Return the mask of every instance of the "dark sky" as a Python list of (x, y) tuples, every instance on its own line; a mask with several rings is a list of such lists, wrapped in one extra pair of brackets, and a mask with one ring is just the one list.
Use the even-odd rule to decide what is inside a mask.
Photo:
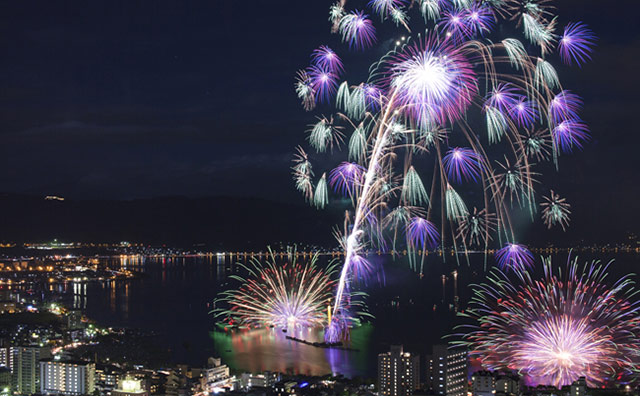
[[(57, 194), (80, 199), (97, 197), (124, 199), (165, 195), (241, 195), (293, 201), (297, 200), (288, 172), (294, 146), (304, 142), (306, 126), (314, 117), (300, 108), (293, 90), (294, 71), (306, 65), (310, 51), (327, 42), (343, 55), (346, 51), (329, 32), (326, 12), (331, 0), (311, 0), (280, 2), (255, 0), (161, 1), (109, 1), (2, 1), (0, 5), (0, 152), (0, 191), (39, 194)], [(640, 48), (639, 1), (557, 0), (560, 24), (583, 19), (600, 36), (592, 62), (580, 68), (558, 67), (564, 85), (585, 98), (584, 117), (591, 127), (593, 138), (584, 151), (562, 160), (560, 177), (553, 179), (583, 214), (598, 212), (601, 217), (637, 216), (640, 135), (636, 123), (640, 106)]]

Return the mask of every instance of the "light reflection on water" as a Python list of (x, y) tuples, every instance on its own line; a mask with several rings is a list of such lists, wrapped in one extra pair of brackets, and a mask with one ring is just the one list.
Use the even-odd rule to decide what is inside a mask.
[(369, 348), (369, 338), (373, 329), (372, 324), (365, 324), (351, 331), (351, 339), (347, 345), (351, 350), (332, 348), (320, 348), (287, 339), (287, 335), (313, 342), (321, 342), (323, 338), (323, 329), (307, 329), (284, 333), (280, 329), (272, 328), (246, 330), (212, 331), (210, 335), (223, 360), (232, 367), (253, 372), (272, 371), (310, 375), (341, 374), (350, 377), (366, 373), (368, 368)]
[[(483, 282), (485, 261), (484, 255), (471, 255), (469, 264), (457, 265), (453, 259), (443, 263), (442, 258), (432, 255), (425, 261), (425, 276), (421, 278), (411, 270), (406, 260), (393, 260), (388, 257), (374, 257), (372, 261), (384, 269), (384, 282), (370, 282), (362, 287), (370, 296), (367, 301), (370, 310), (376, 317), (373, 323), (352, 330), (349, 346), (357, 351), (318, 348), (288, 340), (279, 329), (269, 329), (227, 332), (215, 330), (215, 320), (208, 312), (213, 308), (211, 304), (219, 292), (232, 286), (227, 277), (239, 271), (235, 261), (213, 257), (114, 259), (112, 264), (143, 272), (143, 277), (125, 281), (93, 282), (80, 285), (70, 284), (50, 285), (55, 291), (68, 296), (68, 304), (84, 310), (87, 315), (102, 325), (131, 327), (158, 332), (162, 337), (163, 346), (171, 348), (175, 363), (187, 363), (196, 367), (203, 366), (208, 356), (220, 356), (226, 364), (237, 370), (258, 371), (268, 370), (319, 375), (331, 373), (341, 373), (347, 376), (375, 376), (377, 353), (387, 351), (390, 343), (403, 343), (407, 350), (428, 355), (432, 344), (440, 342), (443, 335), (451, 332), (457, 295), (463, 309), (471, 294), (469, 284)], [(605, 260), (616, 257), (617, 261), (609, 270), (613, 278), (628, 273), (637, 263), (638, 255), (609, 254), (595, 255), (580, 254), (580, 262), (598, 258)], [(322, 330), (317, 328), (301, 339), (322, 341)], [(554, 265), (566, 263), (566, 254), (554, 255)]]

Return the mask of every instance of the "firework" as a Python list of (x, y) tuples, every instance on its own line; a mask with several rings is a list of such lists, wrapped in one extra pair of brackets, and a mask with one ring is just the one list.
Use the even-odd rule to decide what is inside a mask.
[(482, 243), (487, 244), (491, 238), (491, 234), (495, 229), (495, 215), (491, 213), (487, 213), (486, 209), (479, 210), (475, 207), (472, 213), (468, 214), (460, 221), (458, 231), (458, 237), (462, 240), (465, 245), (478, 244)]
[(248, 265), (241, 265), (247, 273), (246, 277), (232, 274), (231, 278), (241, 284), (235, 289), (225, 291), (217, 302), (228, 306), (214, 313), (230, 325), (249, 328), (258, 327), (300, 328), (325, 326), (327, 322), (327, 307), (331, 300), (336, 270), (335, 265), (331, 265), (326, 269), (321, 269), (316, 266), (318, 255), (314, 255), (308, 263), (297, 263), (295, 250), (288, 253), (288, 261), (284, 264), (278, 263), (275, 253), (269, 251), (266, 261), (262, 263), (257, 259), (252, 259)]
[(567, 203), (565, 198), (562, 198), (551, 190), (550, 197), (544, 197), (544, 202), (540, 205), (543, 209), (542, 214), (544, 222), (548, 228), (550, 228), (558, 224), (565, 230), (569, 222), (569, 216), (571, 213), (570, 209), (571, 205)]
[(568, 119), (578, 119), (578, 114), (582, 105), (582, 101), (579, 96), (567, 90), (564, 90), (555, 95), (549, 105), (549, 113), (553, 122), (556, 124)]
[(461, 184), (463, 180), (468, 180), (476, 181), (481, 172), (481, 167), (479, 157), (473, 150), (466, 148), (455, 148), (451, 150), (444, 156), (443, 161), (444, 168), (448, 175), (450, 180), (453, 180)]
[(561, 148), (562, 152), (571, 152), (574, 147), (582, 148), (582, 143), (589, 138), (588, 127), (582, 122), (578, 120), (565, 120), (556, 125), (552, 131), (552, 135), (556, 146)]
[(349, 43), (349, 46), (358, 49), (363, 49), (371, 46), (375, 41), (375, 28), (368, 16), (362, 12), (354, 11), (342, 17), (339, 23), (339, 30), (342, 36), (344, 42)]
[(365, 169), (356, 163), (344, 162), (330, 172), (329, 179), (330, 184), (336, 191), (346, 196), (352, 196), (357, 190), (362, 181), (364, 175)]
[(407, 232), (411, 246), (422, 249), (433, 248), (438, 245), (439, 237), (439, 233), (434, 224), (420, 217), (413, 217), (409, 222), (407, 226)]
[(315, 50), (312, 54), (312, 63), (319, 67), (320, 69), (329, 71), (335, 75), (338, 75), (344, 71), (343, 63), (336, 53), (330, 48), (326, 46), (322, 46)]
[(338, 76), (332, 71), (316, 65), (311, 65), (307, 71), (308, 79), (311, 88), (312, 88), (315, 95), (319, 101), (329, 101), (330, 97), (337, 91), (337, 80)]
[(579, 65), (590, 58), (591, 47), (593, 46), (595, 40), (595, 36), (585, 24), (579, 22), (568, 24), (564, 31), (564, 33), (559, 42), (559, 50), (563, 61), (569, 64), (573, 62)]
[(584, 376), (590, 386), (604, 385), (609, 382), (623, 380), (640, 368), (640, 317), (633, 284), (628, 275), (613, 283), (607, 282), (607, 270), (610, 264), (602, 265), (597, 262), (580, 266), (574, 258), (565, 268), (554, 271), (550, 260), (544, 260), (544, 276), (539, 280), (526, 270), (516, 269), (512, 277), (496, 269), (489, 277), (488, 283), (477, 286), (469, 308), (463, 315), (475, 321), (464, 338), (473, 356), (477, 357), (486, 368), (493, 370), (515, 370), (523, 374), (531, 385), (544, 384), (559, 387), (567, 385)]
[(297, 147), (294, 159), (294, 166), (292, 166), (292, 173), (298, 190), (304, 194), (307, 201), (311, 201), (313, 198), (313, 192), (312, 179), (313, 175), (312, 167), (307, 154), (302, 147)]
[(523, 245), (512, 243), (507, 243), (504, 247), (495, 253), (495, 257), (498, 264), (502, 269), (506, 270), (510, 269), (515, 270), (521, 270), (533, 266), (534, 260), (533, 254)]
[[(313, 206), (324, 208), (333, 194), (348, 197), (354, 206), (337, 236), (345, 252), (334, 301), (334, 321), (327, 330), (328, 341), (344, 333), (349, 320), (344, 308), (349, 300), (349, 285), (367, 272), (362, 259), (370, 251), (405, 244), (411, 255), (451, 243), (457, 252), (459, 243), (466, 245), (494, 241), (505, 247), (499, 251), (498, 265), (510, 268), (527, 267), (533, 259), (524, 246), (513, 243), (518, 239), (512, 227), (511, 212), (515, 200), (533, 216), (538, 212), (535, 185), (538, 176), (533, 161), (554, 161), (553, 168), (559, 169), (561, 155), (580, 148), (587, 139), (587, 126), (578, 118), (582, 100), (574, 93), (563, 89), (554, 65), (557, 59), (579, 64), (588, 57), (594, 38), (584, 24), (569, 24), (562, 39), (554, 33), (558, 21), (548, 0), (415, 0), (368, 0), (369, 11), (349, 10), (347, 1), (341, 0), (329, 8), (332, 27), (349, 49), (364, 51), (378, 41), (382, 47), (392, 45), (393, 49), (372, 62), (367, 79), (354, 83), (339, 80), (346, 68), (337, 55), (341, 48), (321, 47), (312, 54), (311, 65), (298, 74), (295, 91), (307, 111), (319, 103), (336, 105), (332, 116), (322, 117), (310, 128), (309, 143), (316, 152), (338, 155), (346, 142), (345, 152), (334, 165), (315, 175), (305, 171), (306, 162), (296, 158), (293, 171), (296, 186)], [(377, 39), (374, 24), (367, 12), (384, 22), (398, 25), (403, 34)], [(502, 23), (521, 28), (521, 38), (500, 36)], [(418, 20), (418, 27), (412, 29), (409, 23)], [(561, 54), (552, 54), (555, 47)]]
[(380, 15), (382, 19), (387, 17), (395, 10), (397, 10), (404, 6), (404, 0), (371, 0), (368, 5), (378, 14)]

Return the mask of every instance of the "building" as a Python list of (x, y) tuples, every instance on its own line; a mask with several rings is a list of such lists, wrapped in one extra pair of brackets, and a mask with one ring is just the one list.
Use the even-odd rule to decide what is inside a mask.
[(449, 346), (447, 350), (446, 369), (446, 396), (466, 396), (468, 389), (468, 352), (465, 347), (455, 346)]
[(40, 392), (45, 395), (62, 395), (75, 396), (93, 394), (95, 387), (95, 364), (89, 362), (68, 360), (64, 361), (49, 359), (40, 360)]
[(12, 359), (11, 348), (9, 347), (0, 347), (0, 366), (2, 367), (11, 368), (12, 366)]
[(420, 378), (419, 356), (404, 352), (402, 346), (391, 346), (390, 352), (378, 354), (378, 387), (379, 395), (386, 396), (405, 396), (412, 395), (415, 390), (419, 388)]
[(494, 396), (496, 392), (496, 379), (493, 373), (488, 371), (478, 371), (473, 374), (471, 379), (472, 387), (472, 396)]
[(446, 345), (433, 345), (432, 349), (432, 354), (427, 356), (426, 360), (427, 366), (426, 378), (427, 382), (427, 387), (430, 387), (432, 391), (435, 395), (446, 395), (446, 369), (447, 347)]
[(11, 391), (12, 387), (12, 377), (10, 369), (6, 367), (0, 367), (0, 395), (9, 395)]
[(204, 379), (205, 377), (205, 386), (209, 392), (217, 393), (233, 387), (232, 378), (230, 378), (230, 372), (228, 367), (222, 363), (220, 358), (214, 358), (210, 357), (208, 360), (208, 366), (205, 372)]
[(505, 373), (503, 374), (499, 374), (496, 376), (495, 385), (496, 395), (503, 396), (516, 396), (521, 394), (520, 381), (520, 376), (516, 373)]
[(586, 379), (585, 377), (580, 377), (578, 380), (574, 381), (571, 385), (570, 396), (585, 396), (587, 392), (587, 388)]
[(143, 382), (141, 379), (137, 379), (131, 376), (126, 376), (119, 382), (117, 387), (111, 393), (112, 396), (149, 396), (149, 392), (145, 388), (142, 383)]
[(426, 360), (427, 364), (426, 378), (427, 386), (431, 388), (432, 392), (437, 395), (458, 396), (464, 396), (467, 392), (468, 364), (468, 353), (465, 348), (453, 345), (438, 344), (433, 346), (432, 354), (428, 356)]
[(96, 365), (95, 374), (95, 389), (100, 392), (101, 395), (105, 395), (110, 394), (113, 389), (115, 389), (118, 384), (118, 378), (121, 373), (121, 370), (114, 366), (110, 365)]
[(521, 394), (520, 383), (520, 376), (516, 373), (501, 373), (485, 371), (478, 371), (472, 375), (472, 392), (473, 396), (517, 396)]
[(244, 389), (250, 389), (254, 387), (274, 387), (272, 386), (281, 380), (279, 374), (268, 371), (260, 374), (243, 373), (240, 377), (239, 382), (240, 387)]
[(12, 383), (15, 392), (22, 395), (30, 395), (40, 392), (40, 375), (39, 360), (51, 357), (49, 348), (37, 346), (20, 346), (11, 348), (11, 352), (13, 361), (12, 368)]

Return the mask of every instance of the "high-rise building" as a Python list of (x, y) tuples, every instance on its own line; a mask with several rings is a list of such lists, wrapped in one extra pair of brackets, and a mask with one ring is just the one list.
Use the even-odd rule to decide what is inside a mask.
[(432, 354), (427, 356), (426, 362), (427, 364), (427, 369), (426, 378), (428, 387), (431, 387), (432, 392), (437, 395), (446, 395), (446, 369), (447, 347), (448, 346), (440, 344), (438, 345), (433, 345)]
[(468, 352), (465, 347), (455, 346), (450, 346), (447, 350), (446, 381), (446, 396), (464, 396), (467, 394), (468, 372)]
[(419, 360), (419, 356), (403, 351), (403, 347), (401, 346), (391, 346), (390, 352), (378, 354), (378, 387), (379, 395), (384, 396), (405, 396), (412, 395), (415, 390), (419, 388), (420, 381)]
[(11, 348), (12, 362), (12, 381), (15, 392), (22, 395), (31, 395), (40, 391), (40, 374), (39, 363), (40, 359), (50, 358), (50, 352), (49, 348), (37, 346), (20, 346)]
[(5, 367), (10, 369), (12, 366), (12, 359), (11, 348), (9, 347), (0, 346), (0, 366)]
[(427, 384), (435, 395), (458, 396), (464, 396), (467, 392), (468, 362), (468, 354), (465, 348), (453, 345), (438, 344), (433, 346), (433, 350), (431, 355), (427, 356), (427, 375), (426, 379)]
[(116, 367), (111, 365), (96, 365), (95, 374), (95, 389), (99, 391), (101, 395), (105, 395), (110, 394), (113, 389), (118, 385), (118, 378), (122, 371)]
[(63, 395), (74, 396), (87, 395), (93, 393), (95, 384), (95, 364), (89, 362), (68, 360), (64, 361), (49, 359), (40, 360), (40, 392), (45, 395)]

